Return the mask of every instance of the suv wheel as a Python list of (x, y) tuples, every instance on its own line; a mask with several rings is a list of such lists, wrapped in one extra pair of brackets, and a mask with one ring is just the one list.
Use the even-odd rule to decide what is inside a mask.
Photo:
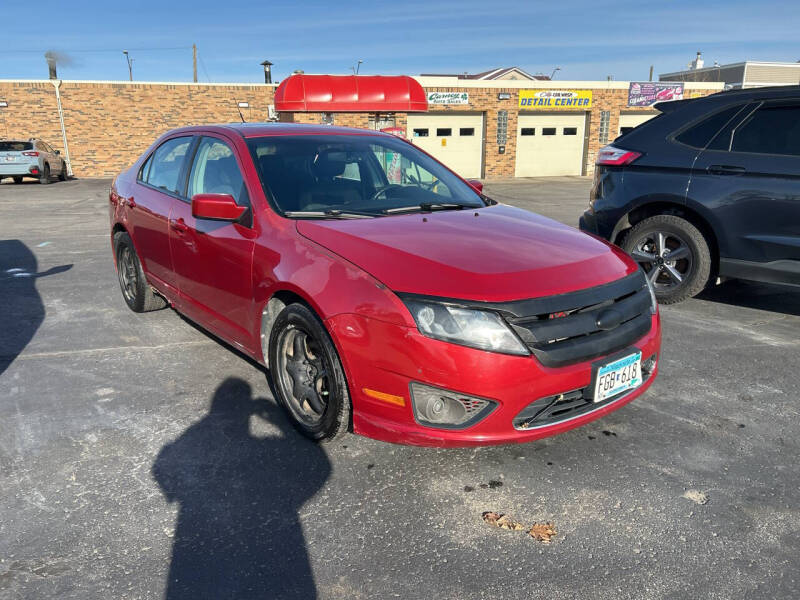
[(677, 303), (702, 291), (708, 282), (711, 270), (711, 259), (708, 245), (702, 233), (693, 225), (685, 219), (671, 215), (658, 215), (641, 221), (630, 230), (623, 241), (622, 248), (632, 256), (643, 269), (653, 285), (658, 301), (663, 304)]
[(50, 169), (49, 164), (45, 164), (42, 171), (40, 178), (40, 183), (43, 184), (49, 184), (50, 182)]
[(62, 161), (62, 168), (60, 172), (58, 177), (59, 181), (63, 182), (67, 180), (67, 170), (66, 163)]
[(342, 365), (335, 348), (323, 324), (309, 308), (298, 302), (284, 308), (277, 316), (270, 335), (268, 349), (270, 374), (276, 399), (288, 413), (294, 426), (307, 437), (319, 442), (329, 441), (346, 432), (349, 426), (350, 402), (347, 384)]

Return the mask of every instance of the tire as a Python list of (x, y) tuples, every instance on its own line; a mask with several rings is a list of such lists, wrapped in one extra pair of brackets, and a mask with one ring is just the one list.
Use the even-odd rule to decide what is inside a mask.
[(123, 232), (118, 232), (114, 237), (115, 264), (123, 297), (131, 310), (138, 313), (147, 312), (164, 308), (167, 304), (165, 299), (153, 292), (147, 282), (138, 257), (129, 235)]
[(287, 306), (278, 314), (270, 335), (268, 347), (270, 375), (275, 398), (288, 414), (293, 424), (303, 435), (317, 442), (328, 442), (344, 434), (349, 429), (351, 408), (347, 383), (340, 359), (331, 339), (320, 319), (306, 305), (295, 303)]
[[(622, 241), (621, 247), (631, 255), (644, 270), (654, 286), (657, 299), (662, 304), (673, 304), (694, 296), (705, 288), (710, 278), (712, 262), (708, 244), (702, 233), (692, 224), (683, 218), (672, 215), (657, 215), (639, 222), (630, 230)], [(675, 254), (676, 258), (670, 260), (670, 254)]]
[(62, 168), (60, 172), (58, 177), (59, 181), (63, 182), (67, 180), (67, 167), (65, 162), (62, 162)]
[(21, 184), (23, 179), (22, 176), (14, 176), (13, 179), (14, 183), (17, 184)]
[(45, 164), (44, 166), (39, 180), (41, 184), (46, 185), (50, 183), (50, 169), (49, 164)]

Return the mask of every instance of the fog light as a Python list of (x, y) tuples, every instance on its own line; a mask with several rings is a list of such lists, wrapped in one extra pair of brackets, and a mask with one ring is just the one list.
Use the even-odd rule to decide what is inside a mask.
[(423, 425), (440, 428), (461, 429), (471, 426), (484, 418), (495, 409), (496, 403), (490, 400), (475, 397), (418, 383), (412, 381), (410, 385), (411, 397), (416, 420)]

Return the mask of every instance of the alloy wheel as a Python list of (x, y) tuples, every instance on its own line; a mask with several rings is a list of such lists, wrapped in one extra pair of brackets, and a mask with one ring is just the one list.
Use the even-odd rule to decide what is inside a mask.
[(323, 419), (330, 394), (329, 369), (320, 345), (311, 334), (296, 327), (288, 327), (282, 333), (278, 342), (277, 367), (277, 378), (290, 409), (299, 420), (309, 425), (316, 425)]
[(693, 264), (692, 253), (687, 243), (682, 237), (671, 232), (657, 231), (644, 235), (635, 242), (631, 255), (643, 269), (654, 288), (664, 290), (677, 288), (687, 280), (691, 274)]
[(134, 256), (132, 251), (129, 246), (124, 246), (121, 251), (118, 260), (118, 271), (122, 289), (125, 299), (129, 302), (134, 302), (137, 293), (138, 283), (138, 274)]

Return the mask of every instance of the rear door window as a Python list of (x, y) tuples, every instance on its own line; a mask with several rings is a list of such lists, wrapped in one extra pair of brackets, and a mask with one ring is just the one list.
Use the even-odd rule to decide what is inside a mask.
[(183, 184), (180, 180), (180, 176), (186, 155), (192, 141), (192, 137), (180, 137), (168, 140), (158, 147), (150, 160), (151, 164), (145, 181), (150, 185), (171, 193), (183, 194)]
[(727, 108), (714, 113), (680, 133), (674, 138), (681, 143), (696, 148), (704, 149), (719, 131), (742, 109), (743, 105), (739, 104)]
[(796, 104), (767, 104), (759, 108), (747, 119), (734, 130), (732, 138), (731, 151), (736, 152), (794, 156), (800, 156), (800, 103)]

